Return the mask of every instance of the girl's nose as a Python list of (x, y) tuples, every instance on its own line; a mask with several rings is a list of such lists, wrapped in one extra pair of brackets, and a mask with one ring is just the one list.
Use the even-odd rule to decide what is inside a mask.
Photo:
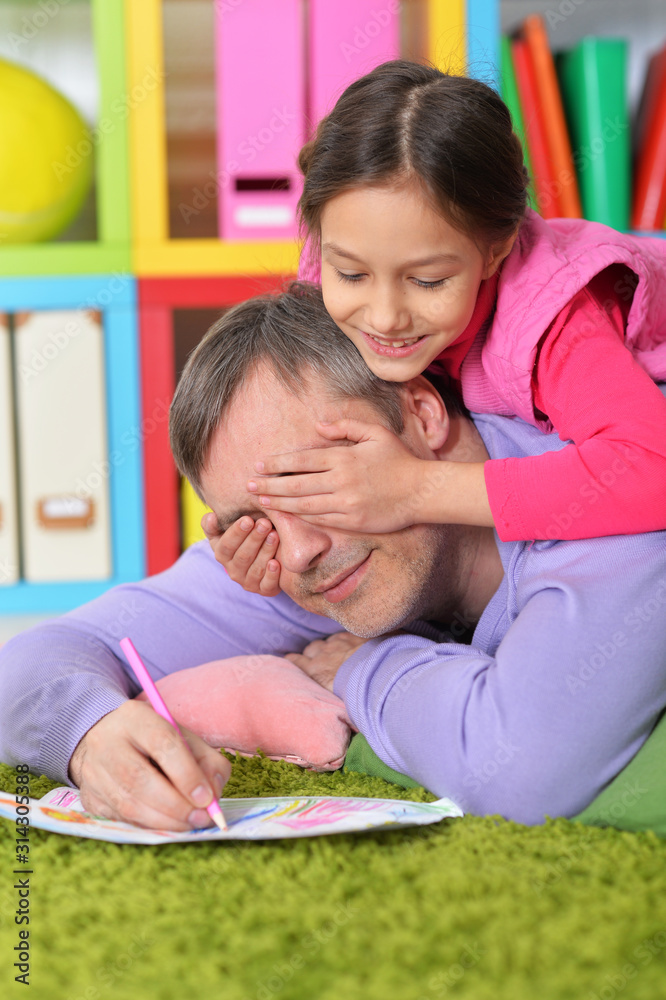
[(409, 326), (409, 315), (407, 311), (402, 305), (396, 295), (378, 293), (368, 304), (366, 314), (368, 325), (372, 328), (365, 332), (380, 334), (380, 336), (389, 336), (403, 331)]

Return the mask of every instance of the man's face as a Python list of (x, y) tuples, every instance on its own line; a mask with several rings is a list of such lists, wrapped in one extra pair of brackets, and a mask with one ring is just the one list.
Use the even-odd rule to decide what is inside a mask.
[[(350, 632), (363, 637), (376, 636), (421, 617), (445, 621), (458, 605), (463, 530), (453, 525), (416, 525), (394, 533), (364, 534), (316, 526), (291, 513), (272, 511), (270, 517), (280, 538), (276, 557), (281, 565), (280, 586), (294, 601), (311, 612), (334, 619)], [(348, 418), (377, 423), (381, 420), (375, 408), (359, 400), (331, 401), (322, 386), (314, 383), (298, 398), (281, 386), (271, 372), (264, 370), (252, 375), (231, 405), (213, 438), (201, 485), (207, 502), (225, 528), (242, 515), (266, 516), (245, 486), (254, 475), (254, 463), (269, 455), (336, 444), (318, 435), (314, 422)], [(419, 455), (419, 448), (407, 431), (402, 439)]]

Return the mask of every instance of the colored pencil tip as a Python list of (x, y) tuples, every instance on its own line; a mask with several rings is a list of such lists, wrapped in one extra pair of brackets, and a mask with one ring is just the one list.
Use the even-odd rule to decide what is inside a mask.
[(218, 800), (214, 798), (210, 805), (207, 808), (207, 812), (222, 832), (226, 832), (228, 829), (224, 815)]
[(227, 832), (228, 828), (221, 811), (213, 814), (212, 817), (215, 823), (222, 832)]

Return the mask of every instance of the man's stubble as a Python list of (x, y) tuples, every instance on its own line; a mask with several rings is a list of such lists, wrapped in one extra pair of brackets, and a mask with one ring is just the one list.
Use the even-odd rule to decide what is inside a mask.
[[(308, 609), (332, 619), (342, 625), (348, 632), (363, 638), (373, 638), (403, 627), (418, 619), (433, 620), (446, 625), (461, 608), (467, 533), (462, 525), (421, 525), (411, 554), (407, 554), (401, 547), (396, 551), (384, 550), (375, 537), (371, 540), (360, 539), (335, 558), (300, 576), (297, 593), (292, 594), (295, 601)], [(312, 591), (323, 581), (334, 578), (336, 573), (375, 550), (377, 566), (371, 567), (368, 579), (363, 579), (350, 597), (336, 604), (327, 602)], [(381, 570), (390, 564), (390, 573)], [(403, 531), (414, 533), (409, 527)]]

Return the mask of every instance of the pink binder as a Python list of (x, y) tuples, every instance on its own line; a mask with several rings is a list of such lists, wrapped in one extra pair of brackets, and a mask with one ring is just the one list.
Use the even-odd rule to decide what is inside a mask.
[(308, 119), (313, 127), (331, 109), (343, 90), (354, 80), (366, 74), (379, 64), (400, 57), (400, 0), (310, 0), (309, 51), (310, 77)]
[(221, 238), (236, 240), (286, 240), (297, 236), (296, 209), (301, 187), (296, 159), (304, 138), (305, 94), (304, 47), (304, 0), (245, 0), (238, 4), (216, 3), (216, 40), (218, 141), (219, 225)]

